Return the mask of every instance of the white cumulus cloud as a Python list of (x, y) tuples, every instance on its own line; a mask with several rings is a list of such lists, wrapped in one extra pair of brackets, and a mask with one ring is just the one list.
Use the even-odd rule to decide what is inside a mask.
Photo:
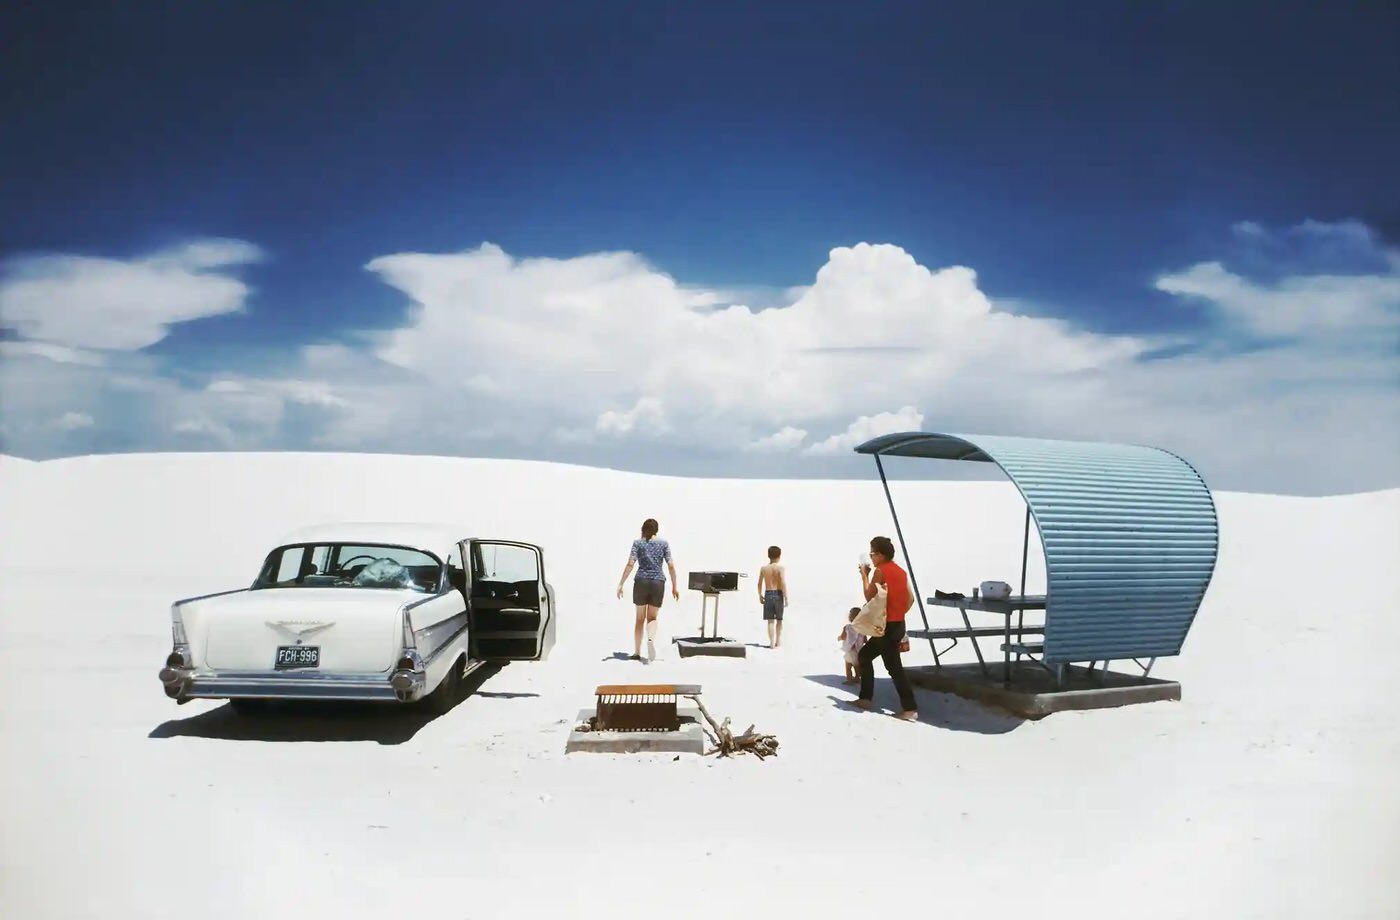
[(602, 434), (623, 435), (640, 430), (666, 430), (666, 419), (664, 409), (660, 401), (653, 398), (643, 397), (630, 409), (624, 412), (608, 411), (600, 414), (595, 423), (596, 431)]
[(74, 431), (86, 428), (91, 428), (96, 424), (93, 417), (85, 413), (70, 411), (53, 420), (52, 426), (63, 431)]
[(912, 406), (905, 406), (895, 412), (884, 412), (873, 415), (857, 417), (843, 432), (831, 436), (806, 448), (805, 453), (816, 455), (827, 455), (848, 453), (861, 443), (882, 435), (908, 431), (922, 430), (924, 415)]
[[(380, 359), (456, 389), (487, 378), (503, 398), (473, 403), (479, 413), (508, 412), (539, 432), (590, 428), (615, 436), (653, 430), (640, 422), (648, 407), (663, 405), (672, 435), (738, 449), (783, 426), (809, 428), (868, 411), (890, 411), (912, 398), (936, 394), (958, 375), (977, 376), (994, 362), (1002, 379), (1044, 380), (1130, 361), (1148, 346), (1137, 338), (1086, 333), (1055, 320), (998, 312), (977, 285), (975, 272), (962, 266), (930, 271), (897, 246), (862, 244), (834, 249), (811, 285), (792, 289), (792, 302), (758, 311), (680, 284), (633, 253), (604, 253), (569, 259), (515, 259), (493, 244), (454, 254), (407, 253), (376, 258), (367, 267), (407, 295), (413, 306), (403, 327), (381, 336), (375, 352)], [(936, 396), (925, 407), (943, 409)]]
[(173, 324), (242, 310), (250, 289), (229, 271), (262, 258), (262, 252), (252, 244), (236, 240), (197, 240), (140, 258), (125, 260), (68, 254), (15, 256), (0, 266), (0, 323), (24, 338), (72, 348), (138, 350), (164, 339)]
[(182, 419), (173, 425), (171, 429), (174, 433), (182, 435), (190, 435), (212, 440), (221, 445), (229, 445), (235, 441), (235, 435), (227, 426), (210, 420), (206, 418)]
[(100, 366), (104, 364), (104, 357), (98, 353), (44, 342), (22, 341), (2, 341), (0, 345), (0, 357), (17, 358), (33, 356), (42, 358), (57, 363), (90, 366)]
[(802, 445), (808, 434), (806, 430), (788, 426), (784, 427), (770, 435), (754, 440), (745, 446), (745, 450), (758, 453), (783, 453), (795, 450)]
[(1202, 300), (1216, 310), (1224, 321), (1247, 332), (1264, 336), (1295, 337), (1314, 335), (1364, 337), (1379, 333), (1393, 336), (1400, 332), (1400, 276), (1361, 276), (1313, 275), (1287, 278), (1274, 284), (1256, 283), (1229, 271), (1219, 261), (1196, 264), (1185, 271), (1161, 275), (1155, 286), (1166, 293)]

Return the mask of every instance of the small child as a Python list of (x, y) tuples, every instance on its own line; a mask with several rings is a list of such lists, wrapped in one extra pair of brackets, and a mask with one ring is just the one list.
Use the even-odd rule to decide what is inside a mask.
[(842, 645), (844, 655), (845, 671), (844, 684), (853, 684), (859, 681), (859, 666), (858, 655), (866, 640), (866, 636), (857, 631), (852, 624), (861, 609), (860, 607), (851, 607), (848, 617), (848, 621), (838, 638)]

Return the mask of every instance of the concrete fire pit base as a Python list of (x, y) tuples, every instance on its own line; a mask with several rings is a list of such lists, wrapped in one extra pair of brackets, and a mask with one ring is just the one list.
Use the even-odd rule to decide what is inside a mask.
[(977, 663), (907, 668), (906, 673), (915, 686), (949, 693), (996, 706), (1030, 719), (1038, 719), (1057, 711), (1110, 708), (1147, 702), (1181, 700), (1181, 686), (1178, 682), (1116, 672), (1092, 671), (1080, 666), (1067, 667), (1064, 687), (1058, 687), (1053, 676), (1032, 662), (1012, 662), (1010, 683), (1003, 681), (1003, 662), (988, 662), (988, 674), (983, 674)]
[(705, 637), (679, 637), (673, 639), (682, 658), (698, 655), (720, 656), (727, 657), (746, 657), (746, 646), (741, 642), (732, 639)]
[[(566, 745), (566, 752), (631, 753), (646, 752), (703, 754), (705, 742), (698, 708), (693, 706), (677, 706), (680, 723), (679, 731), (669, 732), (637, 731), (580, 731), (576, 726), (571, 732)], [(595, 714), (593, 710), (586, 709), (580, 711), (576, 725), (588, 722)]]

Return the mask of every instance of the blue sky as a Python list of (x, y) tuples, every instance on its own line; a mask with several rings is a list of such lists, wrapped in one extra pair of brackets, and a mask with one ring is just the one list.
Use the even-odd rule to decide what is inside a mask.
[[(1317, 492), (1400, 484), (1396, 362), (1400, 133), (1400, 11), (1384, 4), (767, 4), (141, 4), (13, 3), (1, 10), (0, 323), (4, 328), (3, 449), (29, 457), (144, 449), (361, 449), (526, 456), (706, 475), (863, 475), (830, 438), (917, 419), (924, 427), (1145, 441), (1183, 450), (1226, 487)], [(1337, 438), (1365, 418), (1381, 440), (1354, 444), (1343, 467), (1267, 446), (1305, 422)], [(704, 328), (799, 355), (773, 362), (779, 393), (763, 410), (762, 348), (737, 367), (686, 340)], [(440, 421), (419, 405), (396, 419), (392, 407), (457, 390), (490, 400)], [(580, 310), (558, 326), (596, 344), (590, 356), (568, 341), (533, 347), (560, 301)], [(1016, 367), (998, 373), (958, 336), (994, 342)], [(105, 337), (90, 330), (131, 322), (133, 308), (153, 324), (149, 335)], [(817, 368), (808, 358), (856, 343), (869, 353)], [(1253, 448), (1222, 450), (1217, 435), (1244, 427)], [(512, 375), (531, 363), (545, 390), (535, 397)], [(675, 380), (710, 361), (723, 383)], [(863, 390), (910, 350), (924, 359)], [(939, 273), (961, 267), (976, 273), (969, 287)], [(863, 243), (890, 248), (833, 260)], [(748, 317), (713, 317), (736, 302)]]

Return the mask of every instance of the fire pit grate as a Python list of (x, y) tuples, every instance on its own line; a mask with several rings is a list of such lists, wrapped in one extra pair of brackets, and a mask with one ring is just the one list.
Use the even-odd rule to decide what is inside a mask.
[(602, 731), (673, 732), (679, 730), (680, 724), (677, 702), (678, 696), (699, 693), (700, 687), (691, 685), (659, 685), (603, 685), (596, 688), (597, 702), (594, 729)]

